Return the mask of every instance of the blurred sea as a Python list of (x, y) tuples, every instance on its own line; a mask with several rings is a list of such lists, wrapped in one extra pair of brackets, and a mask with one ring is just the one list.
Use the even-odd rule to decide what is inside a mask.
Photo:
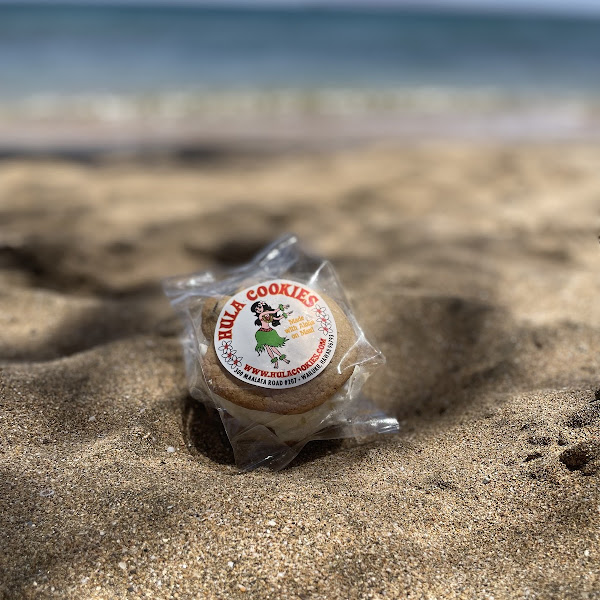
[(600, 19), (535, 16), (350, 9), (231, 9), (165, 6), (0, 5), (0, 123), (73, 121), (123, 123), (136, 122), (228, 121), (236, 119), (358, 118), (376, 116), (404, 122), (452, 117), (457, 129), (464, 123), (487, 124), (497, 121), (502, 131), (530, 126), (541, 130), (588, 131), (597, 126), (600, 118)]

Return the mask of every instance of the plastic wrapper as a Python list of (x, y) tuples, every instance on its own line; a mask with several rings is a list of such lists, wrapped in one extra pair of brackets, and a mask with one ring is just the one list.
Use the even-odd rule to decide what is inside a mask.
[(362, 438), (381, 433), (392, 433), (398, 430), (397, 420), (378, 409), (360, 391), (374, 369), (385, 363), (382, 353), (370, 343), (356, 320), (340, 283), (330, 262), (304, 254), (295, 236), (287, 235), (266, 248), (249, 263), (234, 269), (169, 278), (163, 282), (165, 292), (185, 324), (183, 344), (190, 395), (219, 412), (239, 468), (246, 471), (264, 465), (276, 470), (285, 467), (308, 441), (341, 438)]

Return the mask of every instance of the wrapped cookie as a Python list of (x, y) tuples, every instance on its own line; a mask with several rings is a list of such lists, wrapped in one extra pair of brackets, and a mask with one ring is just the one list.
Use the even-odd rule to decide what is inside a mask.
[(356, 321), (330, 263), (306, 255), (300, 248), (296, 237), (288, 235), (266, 248), (249, 264), (219, 273), (206, 272), (185, 277), (173, 277), (164, 282), (165, 292), (186, 324), (183, 341), (187, 375), (191, 395), (218, 410), (233, 448), (237, 465), (246, 471), (263, 465), (278, 470), (287, 465), (309, 440), (354, 437), (398, 431), (398, 421), (376, 409), (360, 392), (371, 371), (384, 362), (382, 354), (367, 339)]

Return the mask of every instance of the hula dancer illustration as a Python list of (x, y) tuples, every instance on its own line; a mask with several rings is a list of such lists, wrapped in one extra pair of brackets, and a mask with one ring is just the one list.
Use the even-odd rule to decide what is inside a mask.
[(286, 354), (281, 353), (279, 349), (285, 345), (287, 338), (281, 337), (273, 327), (278, 327), (281, 323), (281, 319), (286, 319), (294, 311), (288, 311), (289, 305), (279, 304), (278, 309), (273, 309), (266, 303), (262, 301), (257, 301), (251, 306), (251, 310), (257, 317), (254, 324), (261, 327), (255, 334), (257, 344), (255, 348), (259, 356), (265, 349), (275, 369), (279, 368), (278, 360), (280, 360), (288, 364), (290, 361), (286, 358)]

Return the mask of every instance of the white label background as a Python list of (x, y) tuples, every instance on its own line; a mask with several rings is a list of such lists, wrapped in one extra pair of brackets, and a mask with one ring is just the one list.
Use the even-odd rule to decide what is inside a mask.
[[(337, 331), (333, 314), (321, 295), (300, 283), (281, 279), (265, 282), (249, 287), (233, 296), (224, 307), (218, 319), (214, 337), (215, 350), (223, 367), (230, 373), (245, 383), (272, 389), (283, 389), (299, 386), (319, 376), (332, 359), (337, 342)], [(288, 314), (287, 318), (281, 317), (279, 326), (273, 327), (280, 337), (287, 338), (285, 345), (276, 348), (280, 353), (285, 354), (289, 364), (280, 359), (276, 370), (265, 347), (259, 356), (255, 348), (257, 344), (255, 334), (261, 326), (254, 324), (258, 317), (251, 309), (256, 300), (266, 302), (274, 311), (281, 304), (291, 306), (283, 311)], [(309, 308), (299, 299), (279, 293), (260, 296), (256, 292), (260, 287), (266, 290), (280, 288), (287, 283), (287, 292), (299, 294), (302, 289), (307, 291), (304, 301), (314, 296), (317, 300)], [(231, 329), (224, 326), (231, 321), (231, 316), (235, 317)], [(231, 339), (224, 337), (231, 331)]]

